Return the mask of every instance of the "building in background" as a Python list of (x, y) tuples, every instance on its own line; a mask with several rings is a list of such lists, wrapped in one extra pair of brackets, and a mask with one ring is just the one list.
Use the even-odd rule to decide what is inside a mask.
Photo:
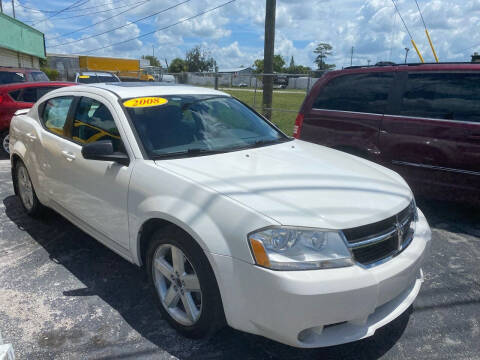
[(471, 56), (471, 62), (480, 62), (480, 55), (476, 52), (472, 55)]
[(221, 69), (218, 72), (220, 76), (220, 83), (223, 80), (229, 79), (230, 82), (229, 86), (244, 87), (248, 87), (246, 86), (252, 87), (254, 83), (253, 70), (251, 67), (241, 67), (237, 68)]
[(77, 72), (80, 72), (79, 57), (78, 55), (57, 54), (51, 53), (47, 53), (47, 64), (50, 69), (57, 70), (59, 75), (58, 80), (65, 81), (75, 81), (75, 76)]
[(0, 13), (0, 66), (23, 67), (40, 69), (40, 59), (46, 59), (44, 35), (43, 33), (3, 13)]

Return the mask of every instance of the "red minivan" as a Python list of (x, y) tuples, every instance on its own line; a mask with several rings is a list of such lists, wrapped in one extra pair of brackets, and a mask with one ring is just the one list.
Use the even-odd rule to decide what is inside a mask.
[(45, 82), (31, 82), (13, 83), (5, 85), (0, 85), (0, 152), (3, 151), (8, 153), (9, 139), (8, 135), (10, 122), (15, 112), (20, 109), (31, 108), (36, 101), (42, 96), (48, 92), (55, 89), (66, 86), (76, 85), (75, 83), (65, 82), (54, 82), (47, 81)]
[(426, 64), (356, 67), (328, 73), (316, 83), (302, 105), (294, 127), (294, 137), (320, 144), (357, 155), (382, 164), (400, 173), (409, 183), (416, 194), (442, 199), (480, 204), (480, 64), (468, 63), (446, 63), (442, 64)]

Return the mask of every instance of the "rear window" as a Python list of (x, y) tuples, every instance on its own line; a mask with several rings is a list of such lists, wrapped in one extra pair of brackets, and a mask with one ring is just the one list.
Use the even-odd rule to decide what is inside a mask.
[(393, 73), (367, 73), (363, 74), (356, 74), (339, 76), (333, 79), (323, 88), (315, 101), (313, 107), (318, 109), (322, 109), (383, 114), (387, 104), (388, 96), (393, 79)]
[(480, 73), (432, 73), (425, 72), (421, 73), (409, 73), (406, 88), (401, 99), (399, 115), (440, 119), (446, 119), (476, 122), (480, 121)]
[(31, 81), (37, 81), (35, 82), (42, 81), (49, 81), (49, 79), (46, 75), (46, 74), (40, 71), (35, 71), (37, 72), (30, 72), (29, 74), (31, 78)]
[(0, 84), (6, 84), (20, 82), (24, 82), (26, 81), (25, 76), (23, 73), (19, 72), (14, 72), (0, 71)]
[(77, 82), (82, 83), (96, 83), (113, 82), (117, 82), (119, 81), (116, 77), (112, 76), (91, 76), (85, 77), (88, 75), (84, 75), (83, 77), (78, 76), (80, 77), (77, 78)]

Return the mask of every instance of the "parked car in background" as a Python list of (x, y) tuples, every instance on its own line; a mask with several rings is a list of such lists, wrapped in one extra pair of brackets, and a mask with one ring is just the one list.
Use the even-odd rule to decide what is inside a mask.
[(446, 63), (364, 67), (357, 67), (328, 73), (315, 84), (302, 106), (295, 124), (294, 136), (300, 139), (324, 145), (363, 157), (387, 166), (403, 175), (416, 193), (435, 198), (480, 204), (480, 64)]
[(75, 83), (65, 82), (27, 82), (23, 83), (14, 83), (6, 85), (0, 85), (0, 142), (1, 146), (0, 151), (9, 152), (9, 128), (12, 117), (17, 110), (22, 109), (31, 108), (37, 100), (50, 91), (61, 87), (75, 85)]
[(425, 217), (416, 206), (411, 190), (398, 174), (374, 163), (334, 150), (289, 137), (253, 110), (226, 93), (192, 86), (142, 83), (80, 85), (56, 90), (43, 97), (30, 111), (22, 111), (12, 120), (10, 149), (14, 189), (28, 215), (42, 213), (42, 205), (51, 207), (92, 236), (128, 260), (145, 268), (154, 294), (164, 318), (181, 333), (190, 337), (205, 337), (227, 324), (239, 330), (261, 335), (296, 347), (319, 347), (354, 341), (373, 335), (377, 329), (392, 321), (410, 307), (419, 292), (424, 277), (421, 268), (430, 246), (431, 232)]
[(93, 83), (120, 82), (121, 80), (115, 74), (108, 72), (77, 72), (75, 78), (75, 82), (80, 83), (86, 84)]
[(287, 88), (287, 87), (289, 83), (289, 77), (286, 75), (274, 75), (273, 80), (274, 87), (277, 87), (283, 89)]
[(4, 67), (0, 66), (0, 85), (12, 83), (25, 82), (36, 82), (40, 81), (44, 82), (49, 80), (45, 73), (37, 69), (24, 68)]

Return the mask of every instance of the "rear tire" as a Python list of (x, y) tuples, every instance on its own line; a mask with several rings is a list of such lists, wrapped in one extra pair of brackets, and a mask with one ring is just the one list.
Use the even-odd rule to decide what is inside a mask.
[(7, 131), (5, 132), (0, 134), (0, 151), (4, 152), (4, 153), (8, 154), (10, 153), (9, 148), (9, 132)]
[(36, 217), (42, 213), (42, 206), (40, 202), (37, 197), (27, 169), (23, 162), (19, 160), (16, 165), (15, 170), (15, 186), (17, 190), (20, 200), (24, 209), (29, 216)]
[(190, 338), (203, 338), (211, 336), (225, 325), (223, 307), (217, 282), (208, 260), (200, 246), (190, 237), (180, 229), (173, 227), (168, 227), (154, 232), (146, 256), (146, 269), (150, 284), (162, 315), (168, 321), (170, 325), (183, 335)]

